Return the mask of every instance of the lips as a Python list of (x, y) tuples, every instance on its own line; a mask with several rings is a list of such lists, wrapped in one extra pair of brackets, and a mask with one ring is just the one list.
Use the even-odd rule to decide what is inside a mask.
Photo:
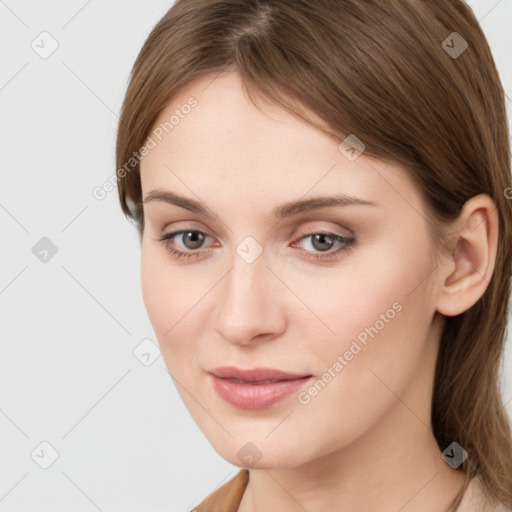
[(244, 370), (234, 367), (218, 367), (210, 371), (210, 373), (217, 377), (227, 379), (234, 379), (240, 382), (249, 383), (263, 383), (280, 381), (291, 380), (305, 377), (311, 375), (303, 374), (290, 373), (279, 370), (268, 368), (257, 368)]
[(213, 382), (213, 387), (220, 397), (235, 407), (245, 409), (260, 409), (265, 408), (285, 398), (305, 385), (313, 375), (292, 373), (268, 368), (257, 368), (244, 370), (234, 367), (217, 367), (209, 372)]

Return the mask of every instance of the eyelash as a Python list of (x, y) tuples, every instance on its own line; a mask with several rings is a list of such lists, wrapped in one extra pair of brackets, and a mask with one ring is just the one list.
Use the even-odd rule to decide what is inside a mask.
[[(302, 252), (307, 253), (306, 258), (309, 259), (319, 261), (330, 261), (336, 258), (340, 253), (345, 253), (352, 249), (357, 239), (353, 238), (344, 237), (335, 233), (324, 231), (319, 231), (317, 232), (312, 232), (304, 235), (299, 238), (299, 241), (317, 234), (329, 236), (334, 238), (334, 240), (343, 244), (340, 248), (331, 252), (321, 252), (313, 253), (310, 251), (302, 250)], [(185, 251), (179, 250), (171, 246), (171, 240), (178, 235), (191, 232), (198, 233), (208, 236), (207, 234), (198, 230), (192, 230), (188, 229), (172, 232), (164, 235), (157, 240), (163, 243), (174, 258), (195, 258), (201, 256), (201, 250), (194, 250)]]

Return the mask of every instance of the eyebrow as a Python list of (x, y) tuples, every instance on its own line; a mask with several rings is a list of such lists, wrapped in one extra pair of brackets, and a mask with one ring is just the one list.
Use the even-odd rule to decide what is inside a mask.
[[(354, 205), (379, 206), (379, 204), (371, 201), (367, 201), (353, 196), (342, 194), (335, 194), (337, 195), (315, 197), (304, 200), (298, 200), (285, 203), (275, 208), (272, 213), (275, 218), (279, 220), (305, 212), (327, 207)], [(148, 203), (154, 201), (159, 201), (180, 207), (203, 216), (214, 219), (217, 217), (211, 210), (207, 208), (199, 201), (184, 197), (169, 191), (165, 191), (160, 189), (155, 189), (148, 193), (142, 203)]]

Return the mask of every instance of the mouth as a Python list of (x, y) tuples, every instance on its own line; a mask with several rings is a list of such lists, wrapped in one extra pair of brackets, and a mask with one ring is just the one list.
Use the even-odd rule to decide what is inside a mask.
[(240, 409), (249, 409), (253, 410), (266, 408), (284, 399), (293, 393), (299, 391), (313, 375), (291, 373), (269, 368), (259, 368), (244, 370), (233, 367), (219, 367), (210, 371), (213, 387), (219, 396), (231, 405)]
[(281, 382), (278, 380), (274, 380), (270, 379), (259, 381), (246, 381), (235, 378), (230, 378), (232, 379), (225, 379), (233, 382), (240, 383), (244, 384), (257, 385), (267, 384), (277, 382)]

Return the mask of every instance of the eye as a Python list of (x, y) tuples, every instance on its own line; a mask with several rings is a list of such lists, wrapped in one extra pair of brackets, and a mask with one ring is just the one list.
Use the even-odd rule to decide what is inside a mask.
[[(339, 253), (347, 251), (353, 247), (356, 241), (354, 237), (345, 237), (335, 233), (320, 231), (306, 234), (300, 237), (299, 241), (311, 238), (311, 245), (314, 251), (301, 249), (306, 259), (325, 260), (325, 261), (335, 259)], [(206, 238), (211, 238), (201, 231), (189, 229), (191, 230), (182, 230), (166, 234), (158, 239), (164, 244), (173, 257), (180, 258), (194, 258), (202, 256), (206, 250), (198, 250), (203, 244)], [(186, 250), (176, 248), (172, 243), (175, 237), (181, 240)], [(336, 250), (330, 250), (337, 242), (340, 245)]]
[[(345, 237), (335, 233), (322, 231), (320, 232), (310, 233), (303, 235), (300, 239), (300, 241), (311, 238), (311, 245), (315, 250), (319, 250), (321, 252), (314, 252), (307, 250), (303, 251), (307, 259), (324, 260), (331, 260), (336, 258), (341, 253), (352, 249), (356, 241), (354, 237)], [(330, 251), (336, 242), (341, 245), (337, 249)]]
[[(209, 236), (202, 232), (197, 230), (182, 230), (174, 232), (162, 236), (159, 240), (163, 243), (172, 255), (178, 258), (184, 257), (187, 258), (193, 258), (201, 255), (202, 251), (194, 250), (199, 248), (204, 242), (205, 238)], [(171, 242), (176, 237), (180, 238), (185, 245), (185, 249), (192, 249), (189, 251), (181, 250), (174, 247)]]

